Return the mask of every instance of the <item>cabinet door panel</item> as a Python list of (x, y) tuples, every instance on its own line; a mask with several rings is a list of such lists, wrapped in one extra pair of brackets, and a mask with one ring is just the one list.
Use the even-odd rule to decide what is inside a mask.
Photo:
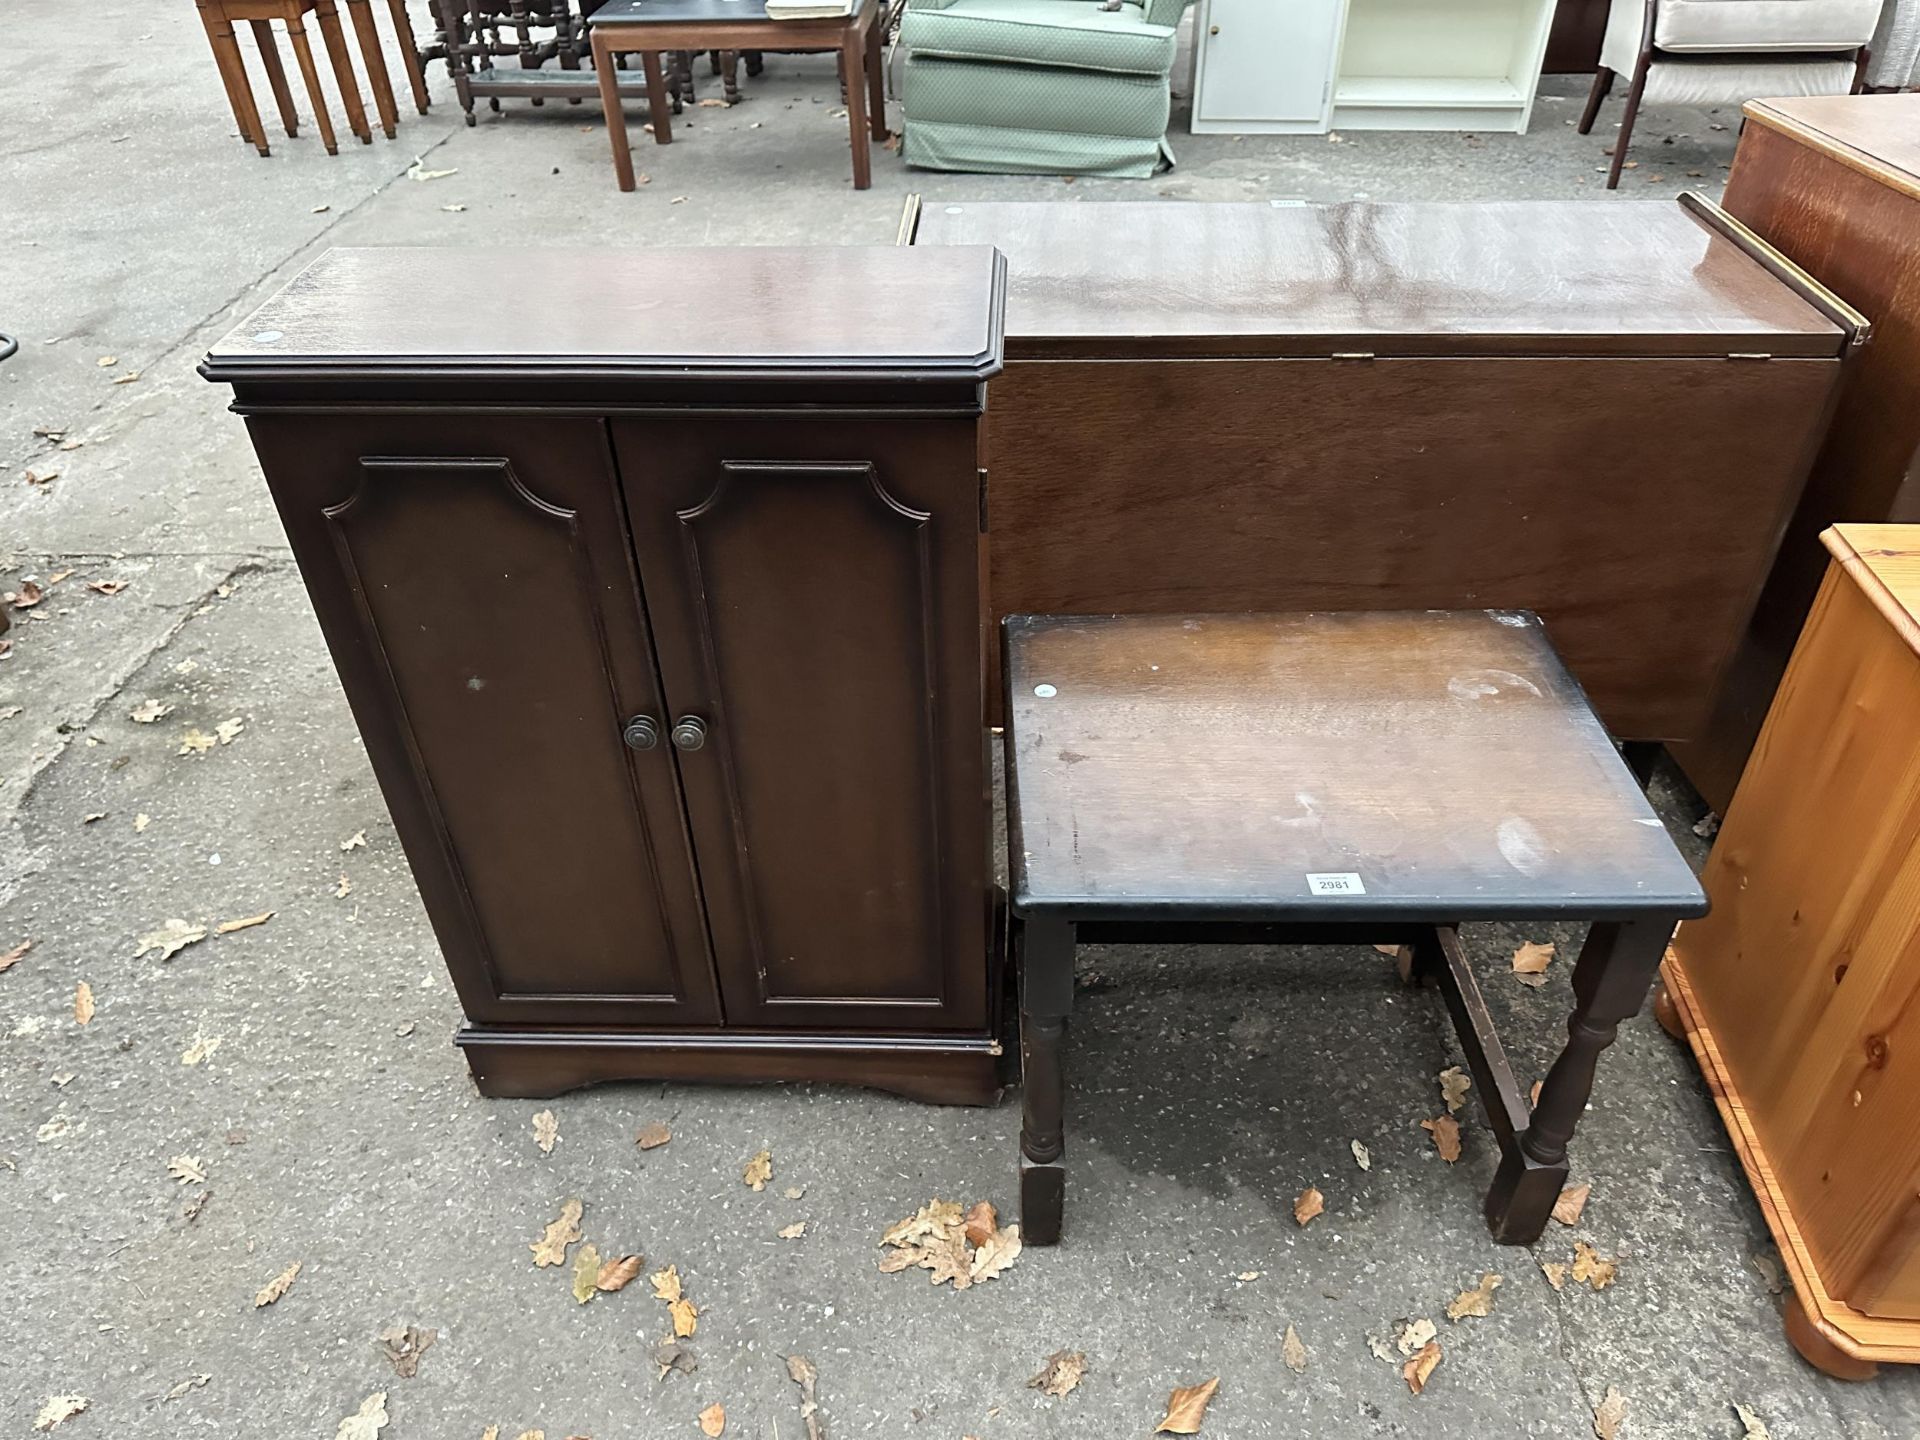
[(1344, 15), (1344, 0), (1212, 0), (1196, 43), (1205, 46), (1203, 79), (1196, 101), (1202, 121), (1225, 123), (1240, 121), (1324, 123), (1331, 107), (1330, 99)]
[(701, 749), (676, 751), (700, 868), (728, 1024), (946, 1028), (985, 1024), (987, 783), (982, 744), (978, 494), (972, 423), (835, 421), (615, 422), (615, 440), (667, 697), (676, 715), (694, 714), (709, 728)]
[(259, 417), (250, 424), (332, 653), (469, 1017), (479, 1022), (715, 1022), (719, 1010), (673, 764), (664, 741), (652, 752), (631, 752), (620, 739), (624, 717), (663, 712), (605, 435), (599, 421), (369, 417)]

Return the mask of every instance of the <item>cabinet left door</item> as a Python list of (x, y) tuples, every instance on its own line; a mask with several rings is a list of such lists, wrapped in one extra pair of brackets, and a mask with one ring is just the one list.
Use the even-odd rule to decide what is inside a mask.
[(631, 748), (622, 732), (632, 718), (663, 719), (656, 668), (604, 425), (593, 419), (330, 413), (252, 416), (249, 427), (308, 591), (466, 1012), (476, 1024), (677, 1025), (718, 1023), (717, 993), (674, 763), (664, 737), (650, 749)]

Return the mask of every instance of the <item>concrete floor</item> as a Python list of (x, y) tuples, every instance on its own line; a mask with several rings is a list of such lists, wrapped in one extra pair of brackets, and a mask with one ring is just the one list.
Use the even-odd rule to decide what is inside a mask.
[[(941, 198), (1541, 197), (1661, 204), (1686, 183), (1716, 191), (1734, 143), (1730, 114), (1651, 112), (1623, 192), (1600, 190), (1603, 140), (1573, 135), (1580, 84), (1550, 80), (1528, 137), (1361, 134), (1271, 141), (1175, 134), (1181, 167), (1150, 183), (916, 175), (882, 151), (870, 192), (851, 191), (832, 76), (820, 59), (775, 57), (738, 110), (693, 110), (671, 149), (639, 148), (651, 184), (617, 194), (593, 109), (514, 105), (468, 129), (438, 74), (433, 114), (331, 160), (308, 133), (259, 161), (235, 137), (191, 6), (13, 0), (1, 162), (0, 325), (23, 345), (0, 369), (0, 582), (72, 572), (14, 625), (1, 683), (0, 829), (0, 949), (34, 943), (0, 979), (1, 1428), (24, 1434), (50, 1395), (88, 1396), (72, 1435), (326, 1436), (372, 1392), (387, 1390), (388, 1437), (677, 1436), (718, 1400), (735, 1435), (797, 1439), (805, 1433), (781, 1356), (810, 1355), (833, 1437), (1144, 1435), (1171, 1387), (1222, 1376), (1205, 1435), (1584, 1436), (1608, 1386), (1628, 1397), (1632, 1437), (1738, 1436), (1737, 1400), (1783, 1437), (1920, 1434), (1920, 1382), (1904, 1371), (1859, 1388), (1820, 1379), (1787, 1350), (1767, 1278), (1769, 1241), (1694, 1069), (1647, 1018), (1624, 1027), (1576, 1146), (1576, 1174), (1595, 1186), (1584, 1220), (1527, 1253), (1492, 1246), (1477, 1216), (1494, 1149), (1472, 1128), (1458, 1166), (1440, 1163), (1416, 1123), (1437, 1111), (1433, 1075), (1458, 1059), (1437, 1003), (1399, 990), (1372, 952), (1091, 951), (1075, 1042), (1070, 1238), (964, 1295), (875, 1269), (880, 1230), (934, 1195), (1011, 1203), (1016, 1106), (945, 1111), (851, 1090), (623, 1085), (561, 1098), (553, 1153), (532, 1144), (534, 1104), (477, 1099), (448, 1040), (459, 1012), (239, 423), (193, 368), (211, 338), (331, 244), (889, 243), (905, 191)], [(678, 1268), (700, 1309), (696, 1373), (654, 1377), (665, 1311), (642, 1285), (582, 1308), (526, 1251), (567, 1194), (584, 1197), (588, 1238)], [(1470, 937), (1523, 1078), (1542, 1072), (1569, 1004), (1564, 965), (1536, 992), (1503, 973), (1517, 940), (1576, 937), (1488, 930)], [(1439, 1322), (1446, 1361), (1418, 1399), (1366, 1341), (1420, 1315)], [(273, 910), (273, 919), (156, 961), (133, 951), (170, 916), (212, 922)], [(1567, 1258), (1576, 1237), (1622, 1262), (1612, 1289), (1551, 1291), (1535, 1261)], [(397, 1379), (375, 1344), (394, 1322), (441, 1332), (414, 1379)], [(1058, 1348), (1086, 1351), (1091, 1373), (1070, 1397), (1050, 1400), (1023, 1383)], [(474, 304), (538, 305), (540, 272), (473, 275)], [(1448, 1324), (1441, 1310), (1484, 1271), (1506, 1276), (1491, 1317)], [(177, 756), (180, 734), (238, 716), (245, 730), (204, 757)], [(253, 1294), (296, 1258), (305, 1268), (284, 1300), (256, 1310)], [(1327, 1193), (1328, 1213), (1302, 1231), (1290, 1207), (1308, 1183)], [(749, 1192), (738, 1172), (758, 1149), (772, 1150), (774, 1185)], [(652, 1119), (671, 1124), (673, 1143), (642, 1155), (632, 1134)], [(1689, 844), (1690, 801), (1663, 786), (1662, 808)], [(1280, 1361), (1288, 1323), (1308, 1347), (1303, 1375)], [(168, 1176), (182, 1154), (205, 1165), (205, 1188)], [(402, 178), (413, 157), (456, 174), (424, 184)], [(83, 1029), (70, 1008), (83, 979), (99, 1008)], [(150, 697), (175, 707), (155, 725), (128, 719)], [(33, 427), (63, 427), (80, 448), (59, 451)]]

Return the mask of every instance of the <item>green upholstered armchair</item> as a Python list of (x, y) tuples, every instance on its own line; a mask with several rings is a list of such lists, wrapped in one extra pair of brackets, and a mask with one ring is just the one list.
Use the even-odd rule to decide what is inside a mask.
[(907, 54), (903, 74), (904, 157), (910, 165), (941, 170), (1146, 177), (1171, 158), (1165, 143), (1177, 22), (1189, 0), (1128, 0), (1110, 11), (1098, 0), (908, 0), (899, 36)]

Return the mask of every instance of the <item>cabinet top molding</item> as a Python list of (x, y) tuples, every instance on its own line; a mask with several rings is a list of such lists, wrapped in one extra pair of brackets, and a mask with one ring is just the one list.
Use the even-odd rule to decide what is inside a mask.
[[(916, 250), (897, 247), (668, 247), (644, 249), (340, 248), (325, 253), (209, 350), (200, 374), (214, 382), (429, 382), (519, 379), (670, 382), (676, 385), (847, 379), (883, 383), (979, 383), (1000, 369), (1006, 262), (989, 246)], [(539, 278), (519, 304), (490, 300), (487, 286), (516, 275)]]
[(1669, 202), (1336, 203), (1001, 202), (922, 207), (915, 245), (995, 245), (1007, 254), (1012, 277), (1007, 326), (1013, 359), (1112, 354), (1115, 341), (1151, 337), (1156, 354), (1365, 355), (1553, 354), (1834, 356), (1849, 340), (1816, 283), (1787, 274), (1756, 237), (1740, 237), (1708, 201)]

